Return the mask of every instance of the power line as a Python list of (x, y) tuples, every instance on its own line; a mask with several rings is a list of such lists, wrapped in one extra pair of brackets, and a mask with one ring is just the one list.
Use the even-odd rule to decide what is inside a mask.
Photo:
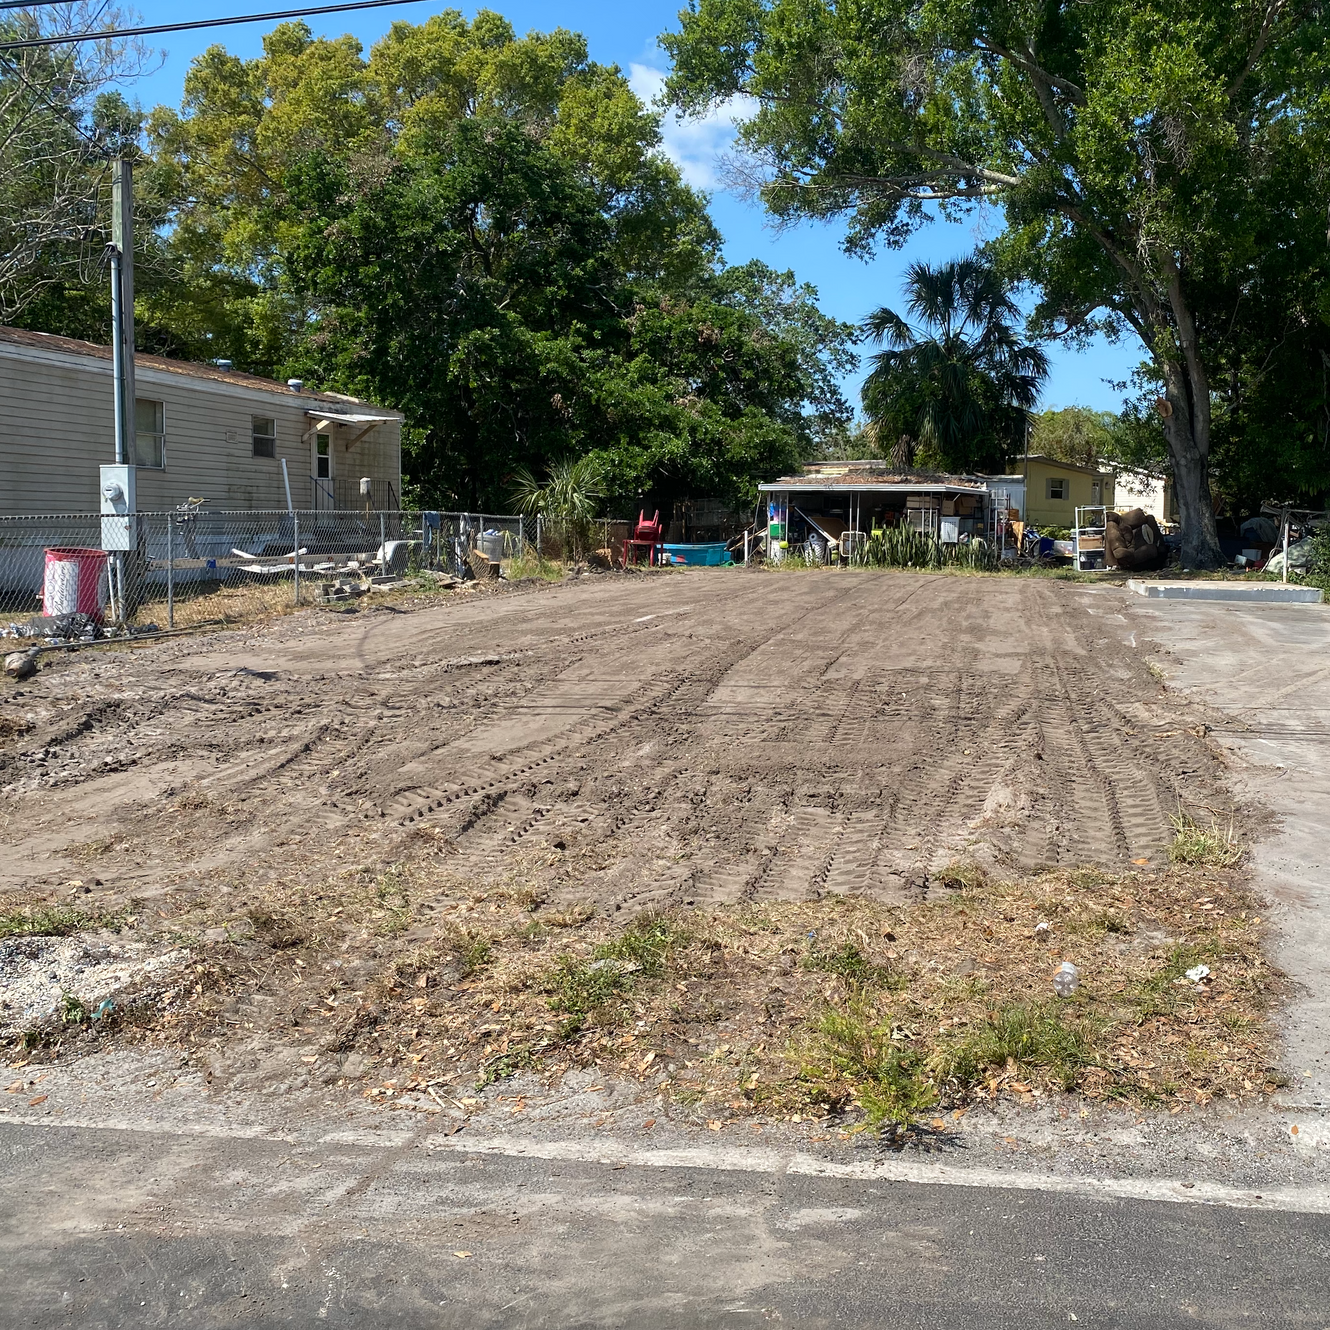
[[(133, 28), (110, 29), (13, 41), (0, 42), (0, 50), (11, 50), (69, 44), (100, 40), (152, 35), (214, 27), (378, 8), (415, 2), (413, 0), (351, 0), (351, 2), (310, 8), (304, 8)], [(28, 8), (33, 5), (2, 4), (1, 9)], [(58, 3), (60, 0), (35, 0), (36, 4)]]

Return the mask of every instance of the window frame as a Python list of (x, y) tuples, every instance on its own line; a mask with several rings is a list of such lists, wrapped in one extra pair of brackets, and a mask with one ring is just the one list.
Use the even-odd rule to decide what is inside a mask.
[[(166, 433), (165, 404), (164, 400), (144, 398), (135, 396), (135, 426), (133, 446), (133, 459), (135, 468), (161, 470), (166, 470), (166, 452), (165, 445)], [(139, 407), (148, 405), (156, 407), (156, 422), (161, 428), (154, 430), (144, 430), (139, 427)], [(141, 459), (139, 443), (140, 437), (145, 435), (156, 440), (156, 450), (159, 455), (159, 460), (146, 462)]]
[[(251, 415), (251, 457), (269, 460), (277, 460), (277, 418)], [(267, 443), (271, 451), (259, 451), (260, 440)], [(270, 428), (263, 432), (258, 428), (261, 423)]]
[[(333, 444), (331, 432), (317, 432), (315, 436), (313, 453), (314, 467), (314, 478), (318, 480), (332, 480), (333, 452)], [(319, 475), (319, 464), (325, 460), (327, 465), (327, 476)], [(321, 442), (326, 442), (327, 448), (326, 454), (319, 451)]]
[[(1066, 477), (1046, 477), (1046, 500), (1053, 501), (1066, 501), (1069, 496), (1069, 483)], [(1058, 487), (1058, 492), (1054, 493), (1054, 486)]]

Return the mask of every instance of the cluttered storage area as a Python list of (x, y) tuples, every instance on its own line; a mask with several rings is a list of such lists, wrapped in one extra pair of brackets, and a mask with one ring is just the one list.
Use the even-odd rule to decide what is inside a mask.
[(808, 467), (804, 476), (790, 477), (759, 486), (766, 508), (768, 553), (773, 560), (798, 556), (810, 562), (835, 562), (851, 559), (856, 548), (875, 534), (904, 526), (949, 545), (977, 539), (992, 540), (990, 493), (975, 479), (954, 476), (906, 475), (874, 471), (863, 464), (839, 463), (833, 468)]

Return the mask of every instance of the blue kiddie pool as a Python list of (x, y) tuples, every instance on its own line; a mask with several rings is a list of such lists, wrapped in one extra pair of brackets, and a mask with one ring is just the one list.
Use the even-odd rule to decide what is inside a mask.
[(667, 544), (663, 546), (664, 553), (670, 556), (672, 563), (690, 566), (721, 566), (731, 562), (727, 545), (723, 543), (709, 543), (707, 544)]

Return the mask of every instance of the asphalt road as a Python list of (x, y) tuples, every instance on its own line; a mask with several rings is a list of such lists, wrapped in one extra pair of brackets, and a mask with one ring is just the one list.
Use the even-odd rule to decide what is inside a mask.
[(779, 1324), (804, 1327), (1015, 1327), (1330, 1326), (1330, 1213), (1116, 1198), (1085, 1192), (797, 1175), (781, 1167), (656, 1167), (485, 1152), (421, 1133), (388, 1145), (328, 1140), (318, 1143), (9, 1123), (0, 1124), (1, 1322), (4, 1327), (276, 1326), (337, 1325), (413, 1327), (693, 1327)]

